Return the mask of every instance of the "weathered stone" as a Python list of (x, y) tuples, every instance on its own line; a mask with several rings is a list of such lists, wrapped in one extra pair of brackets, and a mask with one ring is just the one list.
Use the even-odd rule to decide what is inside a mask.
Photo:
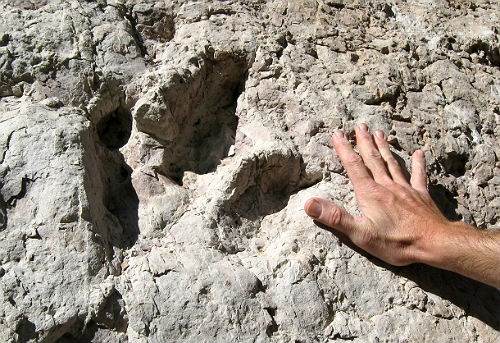
[(392, 267), (366, 255), (358, 254), (332, 233), (317, 227), (301, 208), (310, 195), (326, 197), (354, 212), (358, 211), (352, 188), (337, 158), (331, 151), (331, 133), (342, 127), (352, 138), (352, 127), (362, 121), (387, 133), (397, 159), (408, 166), (412, 151), (423, 148), (427, 157), (431, 194), (445, 215), (490, 230), (500, 227), (500, 157), (498, 15), (494, 1), (326, 1), (322, 0), (180, 1), (0, 1), (0, 283), (0, 341), (11, 342), (290, 342), (400, 342), (494, 342), (500, 328), (500, 293), (459, 276), (424, 266)]

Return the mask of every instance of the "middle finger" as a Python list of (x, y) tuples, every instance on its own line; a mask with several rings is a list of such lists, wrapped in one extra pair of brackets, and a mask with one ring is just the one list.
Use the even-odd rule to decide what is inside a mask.
[(380, 152), (375, 144), (372, 136), (370, 133), (367, 125), (363, 123), (355, 127), (356, 137), (356, 142), (361, 156), (365, 164), (371, 172), (375, 181), (380, 184), (386, 184), (392, 181), (392, 179), (388, 171), (384, 160)]

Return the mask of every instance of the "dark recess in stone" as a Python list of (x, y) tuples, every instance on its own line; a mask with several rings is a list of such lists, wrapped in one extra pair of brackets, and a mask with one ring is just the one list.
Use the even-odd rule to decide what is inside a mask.
[(467, 155), (454, 152), (450, 152), (442, 162), (442, 166), (447, 173), (452, 175), (456, 177), (459, 177), (464, 175), (466, 171), (466, 165), (469, 157)]
[(7, 217), (7, 206), (3, 199), (1, 195), (0, 196), (0, 232), (4, 230), (7, 226), (7, 222), (8, 218)]
[(6, 33), (4, 33), (0, 35), (0, 47), (7, 46), (10, 40), (10, 35)]
[(63, 335), (57, 341), (57, 343), (76, 343), (107, 342), (122, 342), (128, 326), (128, 317), (124, 306), (124, 302), (120, 293), (115, 290), (107, 300), (105, 305), (95, 318), (91, 320), (85, 325), (80, 321), (74, 325)]
[(490, 65), (496, 67), (500, 67), (500, 48), (497, 46), (491, 46), (489, 43), (479, 40), (468, 47), (467, 51), (469, 54), (476, 53), (480, 58), (480, 62), (483, 64)]
[[(107, 211), (106, 216), (114, 216), (116, 220), (107, 220), (107, 224), (115, 222), (115, 225), (109, 225), (105, 228), (98, 228), (101, 237), (113, 247), (127, 248), (133, 245), (137, 239), (139, 233), (138, 220), (138, 214), (139, 200), (131, 180), (132, 169), (127, 164), (119, 149), (127, 143), (130, 137), (132, 128), (132, 116), (128, 109), (121, 105), (117, 109), (105, 116), (97, 123), (96, 128), (99, 142), (96, 146), (96, 153), (99, 161), (96, 167), (89, 172), (98, 174), (94, 176), (100, 179), (102, 186), (102, 203)], [(112, 258), (112, 249), (106, 249), (108, 257)], [(98, 206), (99, 201), (94, 201), (91, 206)], [(94, 190), (87, 190), (91, 195)], [(102, 210), (95, 209), (96, 213)]]
[(271, 318), (271, 322), (266, 329), (266, 334), (269, 338), (270, 337), (279, 330), (279, 325), (276, 323), (275, 318), (276, 312), (276, 308), (265, 308)]
[[(380, 105), (383, 103), (388, 103), (392, 106), (390, 107), (396, 108), (397, 102), (398, 99), (401, 94), (401, 90), (399, 86), (397, 86), (394, 93), (388, 93), (381, 95), (377, 94), (366, 100), (365, 99), (365, 104), (370, 105)], [(386, 52), (382, 51), (381, 52), (385, 54), (389, 53), (388, 47)]]
[(127, 30), (130, 35), (134, 40), (137, 48), (139, 49), (140, 53), (143, 58), (148, 55), (146, 47), (145, 47), (143, 38), (137, 28), (137, 17), (130, 8), (123, 4), (115, 4), (114, 6), (120, 13), (122, 17), (128, 21), (129, 26), (127, 26)]
[[(22, 177), (21, 180), (21, 188), (18, 194), (16, 194), (7, 199), (6, 203), (4, 203), (6, 207), (10, 208), (15, 206), (18, 200), (22, 199), (26, 194), (33, 180), (27, 177)], [(1, 203), (0, 206), (1, 208)]]
[(174, 37), (175, 29), (174, 19), (172, 15), (161, 9), (152, 6), (134, 12), (137, 31), (142, 35), (149, 39), (157, 40), (163, 43), (169, 41)]
[(27, 318), (23, 316), (19, 323), (16, 331), (17, 331), (19, 337), (18, 338), (18, 342), (28, 342), (28, 341), (37, 339), (38, 335), (36, 331), (36, 328), (34, 323), (32, 322)]
[[(84, 343), (85, 341), (74, 336), (74, 335), (70, 333), (66, 333), (60, 337), (56, 342), (57, 343)], [(90, 341), (86, 341), (88, 342), (90, 343)]]
[[(165, 174), (181, 185), (184, 172), (189, 171), (198, 174), (206, 174), (214, 171), (223, 158), (227, 157), (230, 147), (234, 144), (238, 120), (236, 113), (237, 101), (243, 90), (244, 83), (246, 79), (247, 63), (244, 59), (230, 56), (220, 60), (207, 60), (203, 69), (204, 77), (200, 89), (192, 89), (200, 84), (192, 80), (186, 80), (180, 79), (179, 84), (187, 83), (187, 89), (185, 93), (192, 94), (191, 99), (192, 104), (186, 113), (176, 113), (175, 117), (180, 118), (180, 132), (166, 150), (164, 158)], [(178, 99), (170, 102), (180, 101)]]
[(267, 338), (268, 337), (272, 337), (272, 335), (279, 330), (279, 326), (274, 319), (274, 318), (276, 315), (276, 310), (275, 308), (267, 307), (265, 309), (269, 314), (271, 317), (271, 323), (267, 326), (266, 331)]
[(132, 126), (132, 116), (129, 110), (121, 106), (114, 111), (108, 114), (97, 123), (97, 131), (100, 141), (108, 148), (112, 150), (118, 149), (125, 145), (130, 137)]
[(457, 211), (458, 207), (458, 203), (451, 192), (442, 185), (440, 184), (428, 184), (429, 193), (436, 204), (440, 210), (449, 220), (456, 221), (461, 219), (461, 215)]
[(96, 319), (97, 324), (111, 330), (114, 330), (118, 332), (126, 332), (128, 325), (128, 319), (127, 314), (125, 308), (125, 304), (121, 295), (116, 289), (110, 296), (107, 301), (105, 306), (98, 315)]
[(335, 8), (340, 10), (345, 8), (346, 5), (343, 2), (339, 1), (331, 1), (327, 3), (329, 5)]
[(104, 202), (106, 207), (118, 220), (121, 226), (122, 230), (111, 231), (109, 237), (109, 242), (114, 246), (121, 248), (129, 248), (136, 242), (139, 232), (138, 220), (139, 222), (138, 214), (139, 200), (136, 192), (132, 185), (131, 178), (132, 169), (125, 162), (122, 154), (116, 152), (115, 156), (109, 156), (113, 164), (109, 164), (105, 169), (106, 181), (106, 190)]
[(390, 18), (394, 18), (395, 16), (395, 14), (390, 5), (386, 3), (386, 4), (383, 5), (383, 11), (389, 19)]

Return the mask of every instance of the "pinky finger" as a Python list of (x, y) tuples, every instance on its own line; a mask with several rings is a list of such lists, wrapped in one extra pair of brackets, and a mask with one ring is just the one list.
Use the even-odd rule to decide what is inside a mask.
[(425, 156), (422, 150), (416, 150), (412, 156), (412, 166), (410, 183), (413, 188), (421, 192), (428, 192), (427, 187), (426, 164)]

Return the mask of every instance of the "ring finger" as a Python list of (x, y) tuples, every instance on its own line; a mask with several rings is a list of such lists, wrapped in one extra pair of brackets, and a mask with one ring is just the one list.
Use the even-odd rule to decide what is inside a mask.
[(389, 144), (386, 139), (385, 134), (379, 130), (374, 133), (374, 139), (380, 153), (389, 171), (390, 175), (395, 182), (401, 185), (408, 185), (408, 181), (400, 165), (391, 152)]

